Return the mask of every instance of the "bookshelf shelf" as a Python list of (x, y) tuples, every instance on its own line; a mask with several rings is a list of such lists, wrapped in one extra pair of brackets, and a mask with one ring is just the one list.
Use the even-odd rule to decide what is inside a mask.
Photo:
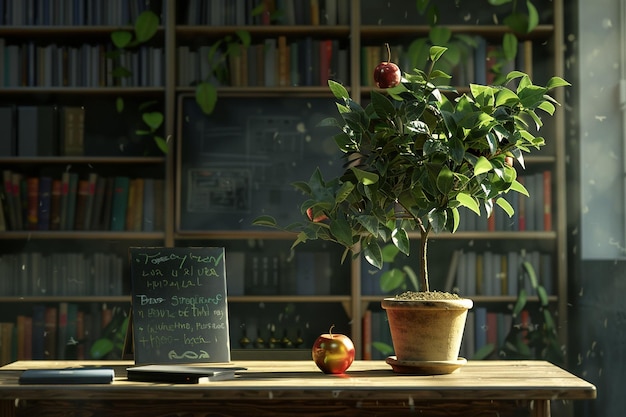
[(350, 27), (346, 25), (324, 26), (303, 25), (293, 26), (282, 25), (252, 26), (214, 26), (178, 25), (176, 28), (178, 38), (183, 41), (195, 38), (200, 35), (218, 38), (233, 34), (238, 31), (246, 31), (253, 37), (273, 37), (282, 35), (291, 36), (320, 36), (332, 38), (347, 38), (350, 33)]
[[(414, 26), (406, 25), (362, 25), (360, 28), (360, 35), (364, 40), (368, 40), (372, 38), (379, 38), (386, 36), (394, 38), (421, 37), (428, 35), (430, 27), (426, 25), (418, 25)], [(507, 27), (500, 25), (445, 25), (454, 33), (483, 36), (487, 38), (496, 38), (500, 37), (505, 33), (512, 32)], [(520, 41), (527, 40), (545, 39), (553, 35), (554, 29), (553, 25), (544, 24), (536, 27), (531, 34), (519, 37)]]
[(27, 95), (38, 96), (46, 94), (53, 95), (75, 96), (94, 95), (112, 96), (117, 95), (132, 96), (134, 95), (142, 97), (162, 95), (165, 91), (164, 87), (29, 87), (26, 86), (22, 87), (7, 87), (0, 90), (0, 97), (6, 96)]
[(73, 240), (78, 239), (87, 241), (92, 240), (101, 240), (105, 239), (109, 240), (128, 241), (159, 241), (163, 240), (165, 236), (164, 232), (139, 232), (123, 231), (119, 232), (113, 231), (83, 231), (69, 230), (67, 231), (5, 231), (1, 234), (2, 239), (11, 240), (25, 240), (29, 239), (46, 240)]

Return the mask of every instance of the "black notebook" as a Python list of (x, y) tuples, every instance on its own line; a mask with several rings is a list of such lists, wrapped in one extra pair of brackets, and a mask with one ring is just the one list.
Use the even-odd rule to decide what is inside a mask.
[(127, 376), (129, 381), (150, 382), (177, 383), (184, 383), (191, 384), (231, 379), (235, 378), (237, 373), (247, 369), (242, 367), (212, 367), (196, 366), (174, 365), (145, 365), (127, 368)]
[(64, 369), (34, 369), (23, 371), (19, 379), (19, 384), (110, 384), (114, 378), (114, 370), (110, 368), (66, 368)]

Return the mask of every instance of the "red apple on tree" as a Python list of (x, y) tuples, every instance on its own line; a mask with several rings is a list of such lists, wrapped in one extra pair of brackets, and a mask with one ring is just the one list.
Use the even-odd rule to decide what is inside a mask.
[(388, 60), (382, 62), (376, 66), (373, 76), (377, 87), (382, 88), (389, 88), (394, 87), (400, 83), (401, 79), (401, 72), (399, 68), (395, 63), (391, 62), (390, 49), (388, 44), (386, 43), (387, 50), (388, 54)]
[(312, 357), (319, 369), (328, 374), (341, 374), (345, 372), (354, 361), (355, 353), (354, 345), (350, 338), (342, 334), (332, 334), (333, 325), (330, 329), (328, 334), (321, 334), (315, 341), (312, 350)]

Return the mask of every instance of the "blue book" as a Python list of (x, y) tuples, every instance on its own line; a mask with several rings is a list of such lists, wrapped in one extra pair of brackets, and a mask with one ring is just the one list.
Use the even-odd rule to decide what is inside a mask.
[(130, 181), (130, 177), (118, 176), (114, 178), (113, 189), (111, 215), (110, 230), (115, 231), (125, 231), (127, 204), (128, 206), (128, 200)]

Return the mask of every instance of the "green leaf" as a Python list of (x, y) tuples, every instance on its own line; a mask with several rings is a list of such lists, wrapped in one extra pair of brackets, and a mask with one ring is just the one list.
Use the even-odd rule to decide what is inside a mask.
[(496, 106), (504, 106), (513, 107), (519, 103), (519, 97), (514, 92), (507, 88), (501, 88), (496, 95), (496, 100), (495, 102)]
[(154, 136), (154, 140), (157, 146), (164, 154), (168, 154), (169, 152), (169, 148), (166, 140), (162, 137), (158, 136)]
[(234, 33), (238, 36), (242, 45), (246, 47), (250, 45), (251, 43), (251, 37), (250, 32), (249, 32), (245, 30), (238, 30)]
[(423, 14), (426, 10), (429, 4), (430, 0), (416, 0), (416, 4), (418, 12), (421, 14)]
[(496, 200), (496, 204), (502, 208), (506, 213), (510, 218), (514, 215), (515, 211), (511, 204), (508, 201), (501, 197)]
[(381, 249), (379, 245), (376, 241), (372, 241), (364, 247), (362, 251), (363, 255), (367, 262), (381, 270), (383, 264), (383, 260), (382, 253)]
[(102, 338), (95, 341), (91, 347), (90, 351), (92, 359), (101, 359), (103, 358), (112, 351), (114, 347), (114, 342), (107, 338)]
[(117, 97), (116, 100), (116, 110), (118, 113), (122, 113), (124, 109), (124, 99), (121, 97)]
[(392, 346), (389, 345), (382, 342), (376, 341), (372, 343), (372, 347), (379, 351), (383, 356), (387, 356), (392, 355), (394, 351)]
[(390, 119), (395, 116), (395, 109), (393, 105), (389, 99), (384, 95), (372, 89), (371, 96), (371, 102), (374, 109), (377, 115), (381, 118), (385, 118)]
[(330, 221), (330, 230), (340, 244), (346, 247), (352, 247), (354, 243), (353, 241), (352, 232), (350, 225), (348, 221), (344, 219), (336, 219)]
[(545, 87), (549, 90), (559, 87), (567, 86), (571, 86), (571, 84), (562, 78), (561, 77), (557, 77), (555, 76), (550, 79)]
[(528, 13), (528, 17), (527, 32), (529, 33), (531, 32), (538, 26), (539, 22), (539, 14), (537, 10), (530, 0), (527, 0), (526, 5), (527, 5)]
[(275, 218), (271, 216), (267, 215), (261, 215), (253, 220), (252, 224), (255, 225), (262, 226), (277, 227), (277, 223)]
[(452, 190), (454, 183), (454, 176), (452, 171), (448, 167), (444, 165), (440, 171), (437, 177), (437, 186), (439, 190), (442, 194), (446, 195)]
[(148, 10), (141, 13), (137, 18), (135, 22), (134, 28), (135, 30), (136, 42), (143, 43), (151, 39), (156, 33), (158, 29), (159, 21), (159, 17), (153, 12)]
[(431, 61), (436, 62), (438, 61), (440, 57), (444, 54), (447, 49), (446, 47), (436, 46), (432, 46), (429, 51), (429, 56)]
[(397, 248), (403, 253), (408, 256), (410, 251), (410, 241), (407, 233), (404, 228), (395, 228), (392, 233), (392, 241)]
[(503, 36), (503, 40), (502, 45), (504, 58), (508, 61), (513, 61), (517, 55), (518, 49), (518, 39), (514, 34), (510, 33), (505, 33)]
[(479, 157), (474, 167), (474, 176), (478, 176), (478, 175), (486, 173), (492, 170), (492, 168), (493, 168), (491, 163), (488, 159), (483, 156), (482, 156), (480, 157)]
[(515, 179), (511, 185), (510, 189), (515, 191), (528, 197), (529, 196), (529, 192), (528, 191), (524, 186), (523, 184), (516, 180)]
[(476, 199), (468, 193), (462, 192), (456, 195), (456, 199), (460, 204), (460, 205), (468, 208), (478, 215), (480, 215), (480, 210), (479, 205)]
[(129, 45), (132, 39), (132, 33), (131, 33), (127, 31), (113, 31), (110, 36), (113, 43), (117, 48), (121, 48), (122, 49)]
[(481, 360), (485, 359), (491, 355), (495, 348), (494, 344), (490, 343), (484, 345), (477, 350), (475, 352), (471, 359), (474, 360)]
[[(517, 297), (516, 303), (513, 309), (512, 314), (513, 317), (519, 317), (520, 314), (524, 308), (526, 304), (527, 299), (526, 290), (523, 288), (521, 288), (518, 293), (518, 299)], [(520, 284), (522, 283), (521, 281)]]
[(328, 84), (330, 89), (334, 96), (338, 99), (342, 99), (347, 100), (350, 98), (349, 94), (347, 90), (344, 86), (337, 82), (332, 80), (328, 80)]
[(203, 112), (208, 115), (212, 113), (215, 107), (217, 100), (217, 90), (212, 84), (203, 82), (197, 85), (195, 95), (197, 104), (198, 104)]
[(349, 168), (353, 171), (356, 177), (359, 181), (365, 185), (370, 185), (374, 184), (378, 182), (379, 176), (375, 173), (366, 171), (353, 167)]
[(539, 285), (536, 290), (537, 290), (537, 294), (540, 301), (543, 306), (547, 306), (549, 302), (548, 297), (547, 291), (546, 290), (543, 286)]
[(383, 293), (388, 293), (393, 291), (401, 287), (405, 282), (405, 276), (404, 272), (397, 268), (393, 268), (392, 270), (386, 271), (381, 275), (380, 280), (380, 288)]
[(142, 119), (146, 125), (148, 125), (151, 129), (153, 131), (157, 130), (162, 124), (164, 119), (163, 113), (159, 112), (147, 112), (142, 114)]

